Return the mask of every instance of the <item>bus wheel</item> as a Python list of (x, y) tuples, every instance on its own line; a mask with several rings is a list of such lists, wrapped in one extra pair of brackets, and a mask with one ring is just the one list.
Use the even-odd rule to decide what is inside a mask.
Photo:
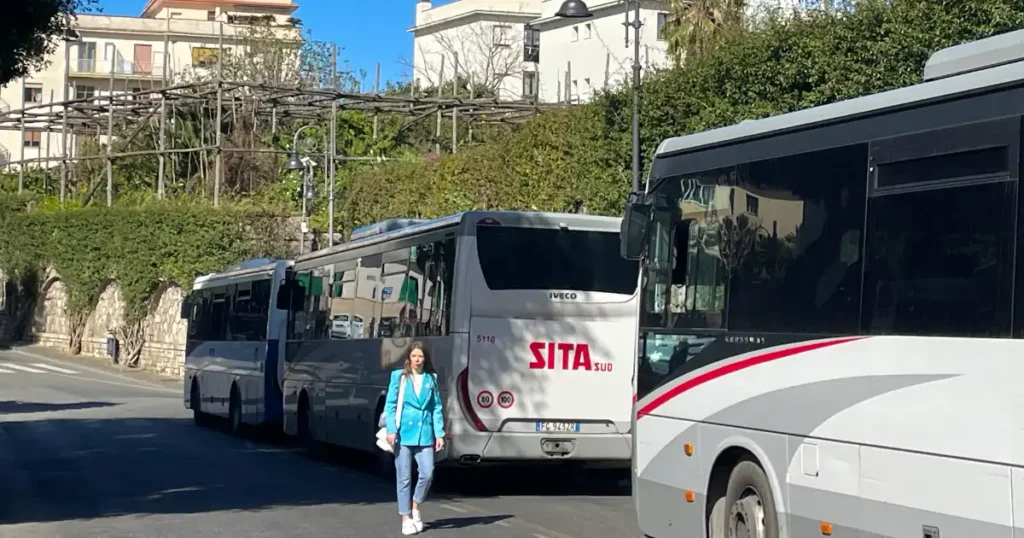
[(205, 427), (209, 425), (209, 416), (201, 410), (201, 397), (198, 382), (193, 382), (190, 391), (190, 406), (193, 412), (193, 416), (194, 424), (199, 427)]
[(229, 423), (230, 433), (234, 436), (241, 436), (243, 427), (241, 412), (241, 407), (239, 393), (236, 385), (232, 385), (229, 407)]
[(733, 469), (729, 479), (724, 508), (728, 510), (727, 523), (728, 538), (778, 538), (779, 530), (776, 507), (767, 476), (758, 464), (749, 460), (742, 460)]

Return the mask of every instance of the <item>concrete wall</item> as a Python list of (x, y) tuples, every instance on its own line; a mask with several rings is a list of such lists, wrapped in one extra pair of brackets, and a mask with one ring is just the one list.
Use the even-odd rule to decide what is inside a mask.
[[(140, 368), (174, 378), (182, 378), (187, 324), (180, 317), (180, 308), (184, 295), (179, 287), (170, 284), (162, 286), (145, 322), (146, 341), (140, 359)], [(49, 271), (42, 287), (24, 343), (40, 344), (63, 351), (67, 350), (70, 338), (67, 310), (67, 290), (57, 273)], [(116, 283), (112, 283), (102, 292), (96, 307), (87, 320), (82, 343), (82, 354), (95, 357), (106, 357), (106, 340), (109, 330), (118, 324), (123, 312), (123, 303), (119, 287)], [(9, 314), (0, 300), (0, 342), (11, 335), (4, 333), (11, 321)], [(0, 271), (0, 289), (3, 288), (4, 276)]]

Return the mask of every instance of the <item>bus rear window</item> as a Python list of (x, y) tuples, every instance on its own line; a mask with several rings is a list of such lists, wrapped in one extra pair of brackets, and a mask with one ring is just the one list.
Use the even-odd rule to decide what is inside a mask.
[(619, 255), (619, 234), (612, 232), (604, 232), (481, 225), (477, 227), (477, 248), (480, 265), (487, 285), (491, 290), (567, 290), (589, 292), (603, 292), (631, 295), (636, 291), (639, 267), (637, 262), (624, 259)]

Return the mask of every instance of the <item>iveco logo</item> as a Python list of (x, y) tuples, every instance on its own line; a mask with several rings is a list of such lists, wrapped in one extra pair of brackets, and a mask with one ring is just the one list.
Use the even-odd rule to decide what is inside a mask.
[(550, 292), (549, 295), (551, 299), (566, 300), (577, 300), (577, 294), (572, 292)]

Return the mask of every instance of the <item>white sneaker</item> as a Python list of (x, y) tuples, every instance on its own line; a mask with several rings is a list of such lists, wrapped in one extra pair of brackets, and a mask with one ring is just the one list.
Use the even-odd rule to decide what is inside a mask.
[(419, 510), (414, 509), (412, 512), (412, 520), (416, 529), (417, 533), (423, 531), (423, 522), (421, 516), (421, 514)]
[(414, 521), (412, 519), (408, 519), (403, 522), (402, 527), (402, 535), (413, 535), (418, 533), (418, 531)]

